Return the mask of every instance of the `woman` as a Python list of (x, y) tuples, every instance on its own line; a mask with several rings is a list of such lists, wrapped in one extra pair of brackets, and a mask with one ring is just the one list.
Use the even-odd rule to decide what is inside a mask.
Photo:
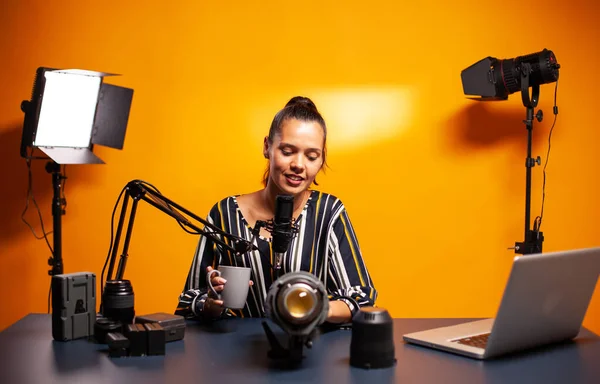
[[(355, 234), (347, 213), (341, 201), (332, 195), (310, 189), (318, 173), (326, 163), (326, 124), (313, 102), (306, 97), (294, 97), (275, 116), (268, 135), (264, 140), (263, 153), (269, 164), (264, 176), (264, 189), (249, 194), (228, 197), (215, 204), (209, 214), (208, 220), (226, 232), (252, 241), (252, 229), (258, 220), (265, 221), (274, 219), (276, 195), (294, 195), (294, 217), (298, 232), (291, 242), (282, 264), (283, 273), (299, 271), (307, 271), (320, 278), (327, 289), (330, 301), (327, 321), (331, 323), (348, 323), (361, 306), (374, 306), (377, 294), (363, 260)], [(244, 310), (223, 309), (223, 302), (207, 296), (206, 275), (219, 265), (230, 265), (239, 263), (221, 252), (209, 238), (201, 237), (176, 313), (187, 317), (214, 318), (224, 315), (246, 317), (265, 317), (264, 303), (270, 286), (276, 278), (272, 267), (274, 263), (271, 245), (271, 234), (263, 227), (254, 243), (260, 250), (247, 253), (241, 262), (252, 268), (252, 281)], [(211, 282), (217, 291), (221, 291), (226, 283), (221, 277), (212, 277)]]

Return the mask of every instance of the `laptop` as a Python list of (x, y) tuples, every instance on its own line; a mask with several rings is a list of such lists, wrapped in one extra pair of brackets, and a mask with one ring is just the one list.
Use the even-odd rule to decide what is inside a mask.
[(569, 340), (578, 335), (600, 273), (600, 247), (520, 256), (515, 257), (500, 305), (494, 318), (464, 323), (457, 325), (432, 329), (403, 335), (403, 339), (407, 342), (454, 353), (478, 359), (487, 359), (548, 344)]

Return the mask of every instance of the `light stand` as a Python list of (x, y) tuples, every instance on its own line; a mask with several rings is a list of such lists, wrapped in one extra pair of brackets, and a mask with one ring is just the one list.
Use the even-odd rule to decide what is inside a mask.
[[(526, 165), (526, 187), (525, 220), (525, 236), (523, 242), (515, 242), (514, 252), (523, 255), (535, 253), (542, 253), (542, 243), (544, 239), (543, 234), (535, 223), (533, 230), (530, 227), (531, 201), (531, 185), (532, 169), (536, 164), (541, 165), (541, 160), (539, 156), (535, 159), (531, 158), (532, 146), (532, 136), (533, 130), (534, 110), (538, 103), (539, 97), (539, 84), (532, 84), (531, 97), (529, 93), (529, 81), (532, 70), (530, 63), (521, 63), (521, 86), (522, 100), (523, 104), (526, 108), (526, 119), (523, 121), (528, 132), (528, 136)], [(540, 109), (534, 117), (540, 122), (543, 120), (543, 113)]]
[[(475, 100), (506, 100), (510, 94), (521, 90), (523, 104), (526, 108), (526, 117), (524, 121), (528, 134), (526, 166), (526, 192), (524, 241), (516, 242), (514, 247), (509, 248), (520, 254), (542, 253), (543, 232), (540, 232), (541, 218), (534, 220), (533, 229), (530, 229), (531, 195), (531, 170), (536, 164), (541, 165), (541, 160), (539, 156), (535, 159), (531, 158), (533, 124), (534, 116), (540, 123), (544, 117), (541, 110), (534, 114), (538, 102), (540, 85), (558, 81), (560, 67), (553, 52), (544, 48), (542, 51), (509, 59), (499, 59), (489, 56), (468, 67), (461, 72), (461, 76), (464, 94), (480, 96)], [(530, 85), (533, 89), (530, 97), (529, 90)], [(558, 113), (555, 106), (554, 114)]]
[(53, 268), (47, 272), (50, 276), (58, 275), (63, 273), (62, 253), (62, 217), (65, 213), (66, 200), (62, 196), (61, 191), (63, 181), (67, 178), (61, 172), (60, 164), (53, 161), (46, 162), (45, 170), (52, 175), (53, 194), (52, 206), (53, 226), (53, 254), (48, 260), (48, 264)]

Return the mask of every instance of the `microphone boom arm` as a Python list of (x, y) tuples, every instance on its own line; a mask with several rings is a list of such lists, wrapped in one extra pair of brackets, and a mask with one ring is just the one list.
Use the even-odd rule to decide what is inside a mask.
[[(249, 251), (257, 249), (252, 243), (242, 238), (228, 233), (211, 223), (164, 196), (154, 187), (148, 187), (148, 183), (138, 180), (133, 180), (128, 183), (126, 187), (125, 199), (122, 206), (119, 221), (111, 254), (107, 277), (107, 281), (112, 280), (113, 273), (118, 251), (129, 200), (134, 200), (129, 215), (125, 239), (116, 274), (115, 280), (122, 280), (124, 275), (133, 226), (139, 200), (143, 200), (176, 220), (184, 230), (190, 233), (206, 236), (235, 256), (239, 256)], [(202, 224), (205, 228), (200, 228), (194, 224), (180, 212), (182, 212)], [(219, 236), (230, 241), (231, 245), (220, 239)], [(192, 228), (195, 232), (193, 232), (184, 227)]]

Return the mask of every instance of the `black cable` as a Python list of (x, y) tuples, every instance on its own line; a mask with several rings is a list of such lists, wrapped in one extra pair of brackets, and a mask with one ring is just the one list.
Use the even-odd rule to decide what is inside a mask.
[[(186, 232), (192, 234), (197, 235), (201, 235), (201, 233), (197, 231), (193, 231), (185, 227), (181, 221), (175, 218), (174, 218), (182, 229)], [(134, 180), (152, 189), (160, 195), (162, 195), (162, 193), (153, 185), (145, 181), (141, 180)], [(163, 203), (167, 206), (169, 210), (173, 211), (174, 209), (171, 205), (166, 202)]]
[(61, 204), (65, 203), (64, 204), (66, 207), (66, 203), (65, 188), (67, 179), (66, 172), (66, 165), (63, 165), (62, 177), (61, 200)]
[[(33, 180), (31, 166), (31, 161), (34, 159), (50, 159), (46, 157), (34, 157), (33, 154), (34, 148), (31, 148), (31, 151), (29, 155), (25, 160), (28, 168), (28, 182), (26, 204), (21, 216), (22, 221), (27, 225), (36, 239), (39, 240), (44, 239), (51, 253), (52, 259), (54, 259), (54, 251), (49, 241), (47, 236), (53, 233), (53, 231), (47, 232), (45, 230), (41, 211), (33, 193)], [(32, 200), (36, 208), (40, 222), (43, 235), (39, 236), (36, 234), (34, 228), (26, 221), (25, 215), (29, 207), (29, 200)], [(48, 296), (47, 309), (48, 314), (50, 314), (52, 285), (50, 279), (50, 284)]]
[[(28, 170), (28, 185), (26, 201), (26, 205), (24, 210), (21, 216), (22, 221), (29, 227), (35, 238), (39, 240), (44, 239), (51, 253), (52, 260), (54, 258), (54, 251), (49, 242), (47, 235), (52, 233), (52, 231), (46, 233), (44, 226), (41, 211), (33, 194), (31, 163), (31, 159), (40, 159), (42, 158), (32, 156), (33, 152), (33, 147), (30, 156), (26, 158), (26, 162)], [(37, 236), (33, 227), (29, 224), (25, 218), (25, 215), (29, 207), (29, 202), (30, 198), (31, 198), (37, 210), (41, 225), (43, 236)], [(50, 313), (50, 307), (52, 287), (51, 280), (50, 284), (48, 296), (48, 303), (47, 312)]]
[[(114, 217), (120, 201), (127, 188), (127, 186), (122, 189), (113, 209), (111, 220), (111, 228), (110, 243), (109, 248), (102, 271), (101, 276), (101, 293), (104, 289), (104, 279), (106, 268), (110, 259), (113, 250), (114, 244)], [(162, 195), (158, 189), (158, 188), (151, 184), (142, 180), (136, 179), (131, 182), (137, 182), (150, 188), (156, 192)], [(176, 219), (179, 225), (187, 232), (193, 234), (201, 234), (196, 231), (191, 231), (184, 227), (180, 221)], [(167, 205), (171, 210), (173, 208), (167, 204)]]
[[(39, 240), (44, 239), (53, 257), (54, 256), (54, 252), (52, 247), (47, 237), (53, 231), (47, 232), (45, 230), (42, 214), (38, 204), (33, 193), (33, 184), (31, 166), (31, 157), (26, 158), (26, 162), (28, 170), (28, 186), (27, 191), (26, 204), (21, 216), (22, 221), (27, 225), (33, 234), (35, 238)], [(39, 236), (36, 234), (34, 229), (31, 224), (26, 221), (25, 215), (29, 208), (29, 202), (31, 198), (36, 208), (40, 222), (43, 235)]]
[[(105, 291), (104, 290), (104, 279), (106, 268), (108, 264), (115, 245), (114, 242), (114, 220), (117, 209), (122, 198), (127, 189), (126, 185), (121, 191), (114, 206), (113, 211), (111, 217), (111, 226), (110, 243), (109, 248), (101, 274), (101, 292)], [(136, 179), (131, 182), (136, 182), (141, 184), (151, 189), (157, 193), (161, 195), (163, 194), (152, 184), (142, 180)], [(182, 229), (188, 233), (196, 235), (202, 235), (203, 233), (195, 230), (193, 231), (185, 227), (181, 220), (174, 218), (178, 223)], [(175, 209), (168, 203), (164, 202), (167, 207), (172, 211)], [(102, 301), (101, 306), (102, 308)]]
[(548, 148), (545, 162), (543, 170), (542, 200), (540, 216), (537, 216), (534, 222), (534, 231), (539, 232), (541, 228), (544, 210), (545, 197), (546, 177), (546, 169), (549, 159), (550, 152), (551, 148), (551, 139), (552, 135), (557, 119), (558, 112), (557, 101), (557, 95), (558, 79), (555, 85), (554, 100), (553, 112), (554, 116), (554, 120), (550, 129), (548, 139)]
[[(184, 231), (191, 234), (196, 235), (205, 236), (205, 233), (203, 231), (193, 230), (193, 231), (185, 227), (186, 223), (174, 217), (173, 217)], [(152, 189), (157, 193), (162, 196), (162, 193), (153, 185), (145, 181), (137, 179), (139, 180), (133, 180)], [(225, 250), (222, 245), (217, 243), (216, 245), (219, 249), (221, 253), (225, 254), (226, 252), (231, 254), (231, 250)], [(171, 212), (174, 212), (175, 210), (179, 211), (171, 206), (168, 202), (162, 201)], [(212, 230), (205, 227), (204, 231), (208, 232), (212, 232)], [(230, 255), (233, 257), (238, 257), (235, 255)], [(225, 239), (222, 240), (225, 241)]]
[[(108, 264), (115, 245), (114, 242), (114, 221), (116, 212), (123, 195), (127, 189), (126, 185), (121, 191), (115, 203), (111, 217), (111, 222), (110, 243), (105, 262), (102, 269), (101, 276), (101, 295), (104, 290), (104, 279), (106, 272), (106, 268)], [(133, 180), (133, 182), (138, 182), (152, 189), (158, 193), (161, 194), (159, 190), (153, 185), (149, 183), (142, 180)], [(180, 226), (189, 233), (194, 234), (200, 234), (197, 232), (193, 232), (184, 227), (183, 226), (180, 221), (176, 219)], [(102, 297), (101, 299), (100, 309), (102, 310)], [(167, 204), (171, 209), (171, 207)]]
[[(26, 204), (21, 216), (22, 221), (27, 225), (36, 239), (39, 240), (44, 239), (51, 253), (52, 260), (54, 257), (54, 251), (49, 241), (47, 236), (53, 233), (53, 231), (46, 232), (45, 229), (42, 216), (41, 211), (33, 193), (33, 180), (31, 166), (32, 159), (49, 159), (45, 157), (33, 157), (33, 148), (31, 148), (30, 155), (26, 158), (26, 162), (28, 170), (28, 182)], [(39, 236), (36, 234), (34, 229), (27, 221), (25, 217), (29, 207), (29, 201), (31, 198), (36, 208), (40, 222), (43, 235)], [(50, 314), (51, 303), (52, 283), (51, 278), (48, 295), (47, 309), (47, 313)], [(63, 198), (64, 196), (64, 188), (63, 190)]]
[(51, 305), (51, 301), (52, 283), (52, 279), (51, 277), (50, 288), (49, 286), (48, 301), (48, 306), (47, 313), (49, 314), (51, 313), (50, 309)]
[(117, 208), (122, 197), (127, 188), (128, 187), (124, 187), (120, 193), (113, 209), (111, 220), (111, 228), (110, 243), (108, 252), (101, 274), (101, 292), (105, 291), (104, 290), (104, 280), (105, 270), (109, 262), (112, 251), (114, 244), (113, 245), (114, 239), (114, 218)]

